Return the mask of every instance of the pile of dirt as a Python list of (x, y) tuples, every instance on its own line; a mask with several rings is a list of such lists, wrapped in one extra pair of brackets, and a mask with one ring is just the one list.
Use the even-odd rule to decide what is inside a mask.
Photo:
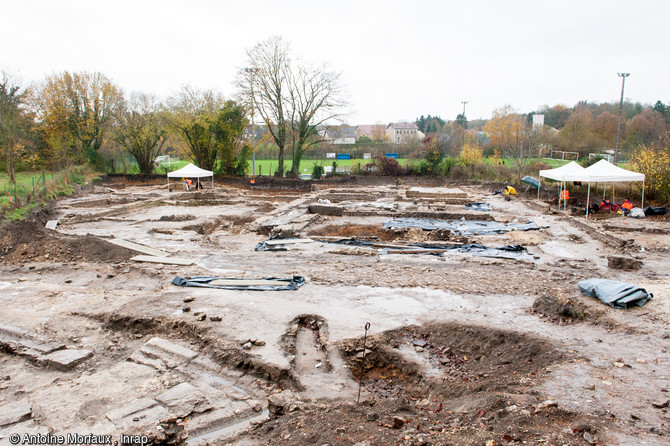
[(296, 405), (296, 409), (264, 424), (248, 435), (261, 443), (301, 445), (322, 444), (404, 444), (408, 445), (513, 444), (527, 443), (564, 444), (584, 444), (584, 439), (597, 442), (601, 423), (594, 417), (569, 412), (558, 407), (555, 402), (544, 400), (540, 394), (529, 390), (541, 381), (547, 367), (565, 358), (547, 340), (514, 332), (455, 324), (442, 323), (400, 328), (369, 337), (364, 351), (362, 338), (342, 341), (339, 346), (352, 372), (359, 377), (361, 368), (365, 370), (363, 382), (364, 399), (359, 405), (353, 401), (341, 402), (330, 405)]
[(571, 323), (583, 321), (587, 316), (586, 307), (567, 298), (557, 295), (554, 291), (538, 297), (534, 302), (530, 312), (537, 313), (546, 318), (550, 321), (561, 324)]
[(137, 254), (133, 251), (107, 242), (97, 237), (91, 235), (79, 236), (68, 236), (52, 230), (45, 229), (42, 223), (32, 219), (8, 223), (0, 227), (0, 262), (15, 262), (38, 261), (60, 262), (81, 261), (114, 263), (127, 260)]

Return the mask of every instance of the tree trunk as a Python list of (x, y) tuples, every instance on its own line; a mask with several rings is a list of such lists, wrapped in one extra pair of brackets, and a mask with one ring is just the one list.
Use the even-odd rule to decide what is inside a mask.
[(16, 182), (14, 168), (14, 160), (13, 143), (10, 138), (7, 142), (6, 153), (6, 167), (9, 178), (12, 184), (16, 187)]
[(279, 147), (278, 160), (278, 166), (277, 171), (275, 174), (275, 176), (283, 177), (284, 173), (284, 147)]

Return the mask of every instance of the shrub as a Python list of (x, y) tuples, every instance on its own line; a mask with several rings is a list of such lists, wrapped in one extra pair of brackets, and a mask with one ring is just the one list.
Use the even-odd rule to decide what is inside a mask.
[(470, 143), (466, 143), (462, 148), (459, 156), (459, 160), (466, 166), (470, 166), (478, 163), (482, 161), (483, 156), (483, 152), (481, 147), (475, 145)]
[(323, 175), (325, 170), (323, 165), (320, 163), (315, 163), (313, 167), (312, 174), (312, 179), (320, 179)]
[(389, 158), (385, 156), (380, 154), (375, 159), (375, 163), (378, 169), (378, 174), (385, 176), (399, 176), (403, 174), (402, 169), (397, 159), (393, 158)]
[(629, 169), (645, 174), (646, 194), (649, 198), (658, 199), (662, 200), (666, 202), (670, 201), (670, 135), (666, 135), (661, 141), (651, 147), (641, 146), (632, 153), (628, 160)]
[(598, 155), (591, 158), (587, 158), (583, 159), (580, 163), (582, 167), (586, 168), (590, 166), (603, 159), (605, 159), (603, 157)]

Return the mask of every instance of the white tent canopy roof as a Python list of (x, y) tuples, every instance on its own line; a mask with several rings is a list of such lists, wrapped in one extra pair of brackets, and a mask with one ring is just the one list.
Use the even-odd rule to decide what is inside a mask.
[(191, 163), (178, 170), (168, 173), (167, 176), (169, 178), (192, 178), (213, 177), (213, 172), (208, 170), (202, 169), (196, 166)]
[(539, 176), (542, 177), (558, 181), (563, 181), (567, 175), (578, 175), (585, 171), (585, 169), (574, 161), (572, 161), (569, 163), (564, 165), (557, 168), (552, 169), (540, 170)]
[(645, 181), (645, 175), (643, 174), (627, 170), (614, 165), (603, 159), (585, 169), (583, 172), (586, 178), (575, 180), (569, 179), (575, 181), (585, 181), (597, 183), (600, 182), (630, 182)]

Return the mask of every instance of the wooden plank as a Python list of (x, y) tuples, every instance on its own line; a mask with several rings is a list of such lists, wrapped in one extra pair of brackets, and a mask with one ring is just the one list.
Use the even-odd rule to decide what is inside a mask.
[(126, 248), (152, 256), (163, 257), (168, 253), (145, 246), (132, 242), (122, 239), (112, 238), (114, 239), (107, 239), (108, 242)]
[(268, 280), (226, 279), (216, 279), (209, 282), (210, 285), (223, 286), (284, 286), (289, 285), (290, 282), (285, 280)]
[(272, 246), (275, 245), (300, 244), (301, 243), (310, 243), (314, 241), (311, 239), (274, 239), (272, 240), (267, 240), (265, 243)]
[(139, 255), (129, 259), (137, 262), (147, 262), (154, 263), (169, 264), (187, 266), (193, 264), (196, 260), (183, 258), (173, 257), (153, 256), (147, 255)]
[(49, 229), (55, 230), (57, 225), (58, 225), (58, 220), (48, 220), (45, 226), (48, 230)]

